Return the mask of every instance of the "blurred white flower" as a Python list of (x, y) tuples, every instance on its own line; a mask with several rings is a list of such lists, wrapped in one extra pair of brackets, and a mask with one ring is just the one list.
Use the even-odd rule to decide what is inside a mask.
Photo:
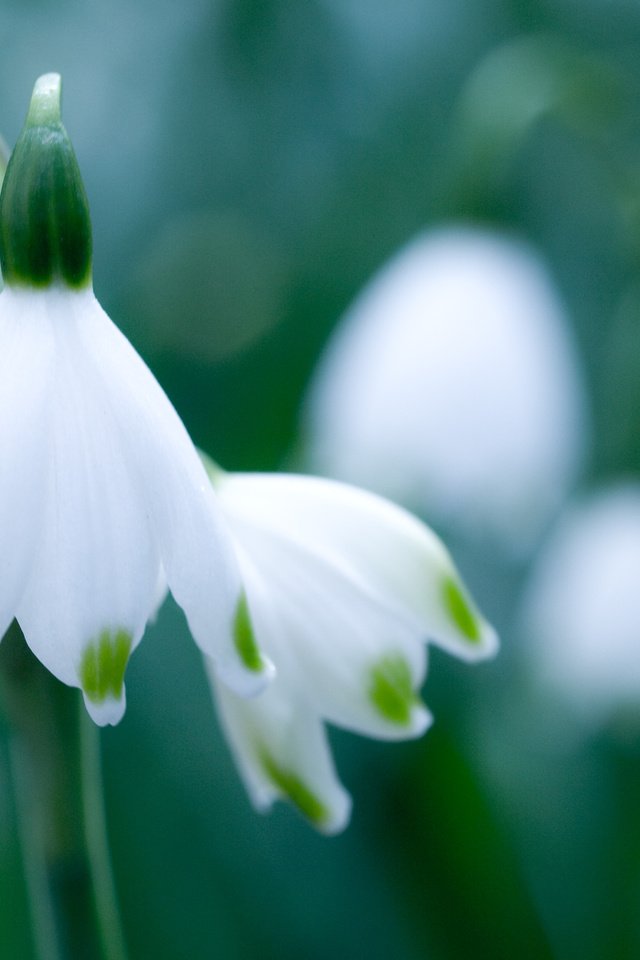
[(619, 707), (634, 707), (640, 715), (640, 484), (629, 484), (602, 491), (566, 512), (539, 558), (523, 603), (522, 622), (529, 643), (528, 650), (534, 668), (540, 679), (562, 695), (584, 719), (600, 722)]
[(373, 488), (429, 515), (484, 535), (489, 533), (518, 548), (529, 544), (561, 502), (582, 461), (585, 423), (583, 389), (563, 309), (543, 264), (526, 245), (479, 229), (458, 227), (421, 234), (386, 265), (357, 298), (330, 343), (312, 389), (308, 413), (311, 464), (321, 472)]
[(211, 677), (219, 714), (242, 777), (255, 806), (266, 810), (277, 797), (287, 798), (319, 829), (330, 834), (346, 826), (351, 800), (336, 777), (323, 721), (376, 738), (397, 739), (418, 736), (432, 719), (417, 695), (426, 672), (426, 640), (470, 662), (494, 653), (498, 640), (471, 601), (444, 546), (430, 529), (405, 511), (372, 494), (336, 482), (294, 475), (226, 474), (210, 468), (222, 510), (235, 541), (256, 639), (276, 665), (277, 677), (262, 695), (249, 701), (240, 699), (220, 685), (213, 671)]
[(10, 160), (0, 197), (0, 250), (5, 287), (0, 296), (0, 592), (0, 637), (15, 616), (33, 653), (62, 682), (82, 689), (88, 711), (98, 724), (117, 723), (125, 709), (124, 673), (130, 653), (139, 642), (166, 582), (185, 612), (195, 639), (238, 693), (254, 693), (263, 685), (270, 669), (237, 626), (245, 616), (241, 581), (233, 550), (222, 527), (206, 472), (179, 418), (147, 367), (99, 306), (91, 285), (91, 229), (86, 198), (73, 150), (60, 119), (60, 77), (49, 74), (37, 81), (25, 127)]

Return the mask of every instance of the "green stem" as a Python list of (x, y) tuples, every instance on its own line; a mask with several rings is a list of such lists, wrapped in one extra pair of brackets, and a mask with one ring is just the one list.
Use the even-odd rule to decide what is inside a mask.
[(56, 921), (52, 901), (49, 893), (46, 864), (43, 855), (42, 825), (36, 815), (33, 786), (30, 780), (30, 766), (20, 748), (17, 738), (13, 738), (9, 746), (12, 785), (15, 799), (15, 811), (22, 854), (28, 899), (32, 921), (32, 933), (37, 960), (62, 960), (57, 944)]
[(86, 844), (93, 881), (95, 904), (105, 957), (109, 960), (127, 960), (127, 955), (111, 865), (105, 814), (99, 732), (96, 726), (87, 715), (84, 705), (80, 703), (80, 726), (83, 804)]
[(78, 694), (56, 681), (29, 652), (17, 627), (13, 625), (0, 646), (0, 674), (4, 706), (12, 731), (12, 764), (25, 867), (25, 878), (31, 903), (35, 949), (40, 960), (126, 960), (111, 877), (101, 794), (99, 747), (95, 730), (93, 746), (90, 733), (85, 734), (79, 721)]

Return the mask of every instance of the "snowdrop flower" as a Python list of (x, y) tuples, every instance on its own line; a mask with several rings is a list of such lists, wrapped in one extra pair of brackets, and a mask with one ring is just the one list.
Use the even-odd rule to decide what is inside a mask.
[(564, 697), (584, 720), (600, 722), (620, 707), (634, 706), (640, 713), (640, 484), (626, 484), (600, 492), (564, 514), (538, 561), (523, 604), (523, 627), (528, 637), (530, 658), (539, 677)]
[(380, 271), (348, 311), (320, 365), (309, 405), (310, 456), (313, 468), (346, 481), (361, 483), (440, 520), (459, 523), (463, 530), (492, 535), (509, 547), (525, 549), (561, 502), (581, 463), (585, 419), (582, 387), (563, 309), (542, 262), (525, 245), (479, 229), (459, 227), (432, 231), (418, 236)]
[(86, 197), (71, 143), (60, 120), (60, 77), (52, 73), (37, 80), (25, 126), (9, 163), (0, 199), (0, 254), (5, 287), (0, 297), (0, 636), (16, 616), (33, 653), (61, 682), (82, 688), (87, 709), (97, 724), (117, 723), (125, 709), (124, 674), (127, 662), (159, 600), (165, 580), (187, 617), (196, 642), (213, 659), (221, 676), (240, 694), (254, 694), (263, 684), (270, 669), (245, 631), (246, 610), (235, 557), (223, 531), (205, 471), (175, 411), (146, 366), (98, 305), (91, 284), (91, 229)]
[(433, 532), (409, 513), (374, 495), (334, 481), (296, 475), (226, 474), (209, 465), (220, 504), (237, 549), (251, 619), (258, 641), (276, 665), (277, 678), (259, 698), (242, 700), (224, 688), (210, 670), (218, 711), (242, 778), (257, 809), (268, 809), (276, 798), (286, 798), (321, 831), (332, 834), (346, 826), (351, 801), (336, 776), (324, 726), (324, 720), (364, 735), (391, 740), (419, 736), (432, 720), (418, 695), (427, 667), (427, 640), (470, 662), (494, 653), (497, 637), (474, 606), (446, 550)]

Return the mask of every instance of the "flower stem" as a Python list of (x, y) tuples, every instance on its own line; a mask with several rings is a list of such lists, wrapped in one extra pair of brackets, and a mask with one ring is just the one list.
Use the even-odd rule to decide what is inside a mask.
[(44, 858), (40, 824), (34, 814), (33, 791), (30, 779), (30, 768), (14, 736), (9, 746), (12, 784), (15, 798), (15, 812), (24, 867), (25, 879), (32, 921), (32, 934), (36, 957), (40, 960), (62, 960), (57, 942), (56, 923), (52, 900), (49, 893), (46, 866)]
[(83, 806), (86, 844), (92, 874), (96, 911), (106, 960), (126, 960), (127, 955), (120, 917), (108, 843), (104, 802), (99, 732), (80, 702), (80, 726)]
[(13, 624), (0, 646), (0, 674), (3, 703), (12, 733), (11, 759), (25, 869), (25, 878), (31, 905), (34, 943), (39, 960), (126, 960), (110, 870), (101, 792), (98, 734), (83, 731), (77, 704), (78, 694), (56, 681), (30, 653), (17, 627)]

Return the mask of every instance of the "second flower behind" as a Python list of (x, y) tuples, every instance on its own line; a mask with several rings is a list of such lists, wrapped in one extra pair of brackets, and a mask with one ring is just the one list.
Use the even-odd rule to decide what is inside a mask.
[(276, 798), (286, 798), (321, 831), (334, 834), (347, 824), (351, 800), (336, 776), (323, 721), (375, 738), (400, 739), (421, 735), (432, 719), (418, 695), (426, 673), (428, 641), (470, 662), (492, 655), (497, 647), (497, 638), (468, 595), (445, 547), (430, 529), (406, 511), (377, 496), (351, 486), (318, 478), (281, 474), (226, 474), (205, 459), (236, 548), (247, 598), (246, 643), (264, 650), (276, 666), (277, 678), (262, 695), (250, 700), (240, 699), (220, 683), (210, 661), (206, 661), (221, 721), (248, 791), (257, 809), (268, 809)]

